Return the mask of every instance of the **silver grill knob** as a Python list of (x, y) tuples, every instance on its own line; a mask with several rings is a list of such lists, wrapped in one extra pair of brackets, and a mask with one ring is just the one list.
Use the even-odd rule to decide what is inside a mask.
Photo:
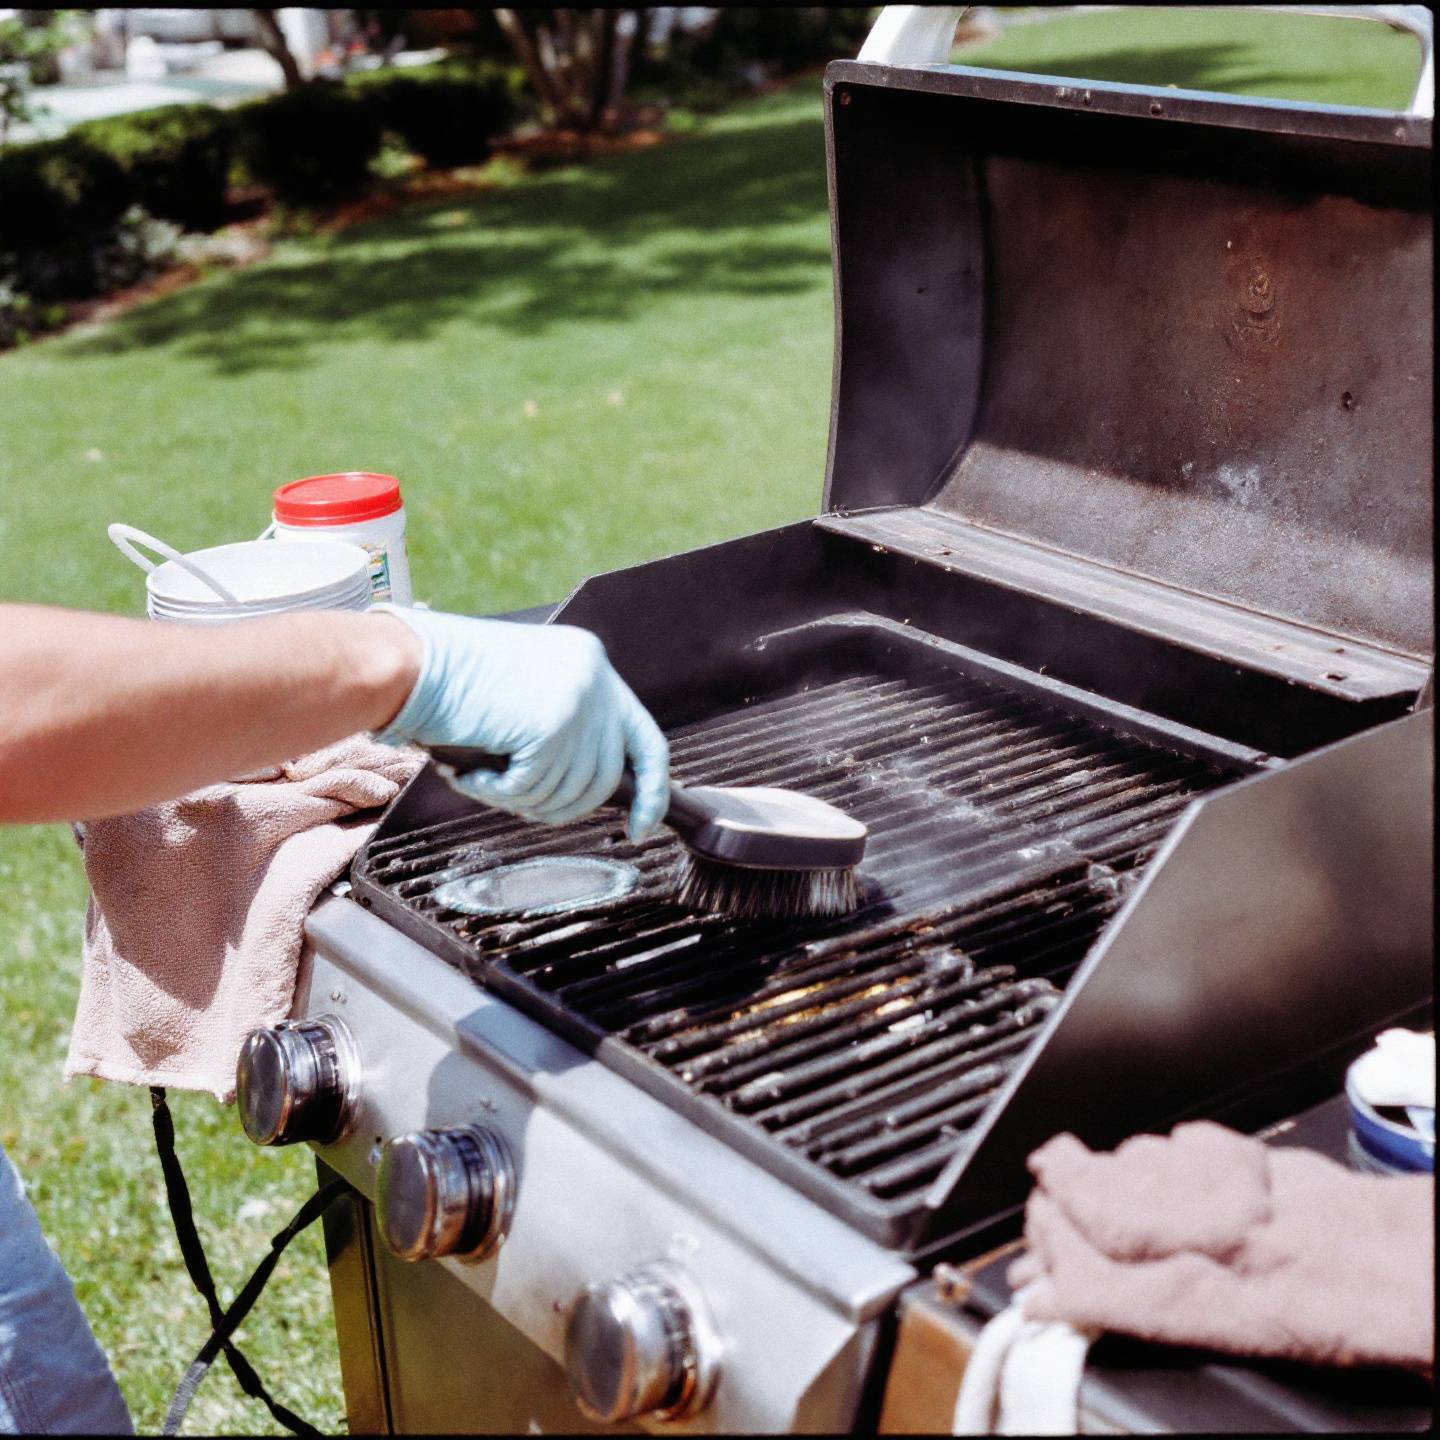
[(588, 1284), (571, 1307), (565, 1338), (565, 1362), (572, 1393), (579, 1409), (592, 1420), (610, 1424), (646, 1415), (667, 1420), (693, 1416), (709, 1402), (718, 1376), (717, 1346), (704, 1303), (683, 1270), (668, 1262), (658, 1262), (604, 1282)]
[(287, 1021), (252, 1031), (243, 1042), (237, 1066), (237, 1102), (245, 1134), (259, 1145), (287, 1145), (302, 1141), (329, 1143), (342, 1138), (353, 1118), (359, 1080), (359, 1064), (352, 1037), (338, 1017), (324, 1016), (313, 1019)]
[(377, 1177), (377, 1210), (381, 1231), (390, 1250), (404, 1260), (415, 1261), (449, 1255), (472, 1261), (481, 1261), (497, 1249), (507, 1233), (514, 1201), (515, 1183), (513, 1166), (505, 1144), (493, 1131), (477, 1126), (453, 1129), (425, 1130), (390, 1140), (383, 1149)]

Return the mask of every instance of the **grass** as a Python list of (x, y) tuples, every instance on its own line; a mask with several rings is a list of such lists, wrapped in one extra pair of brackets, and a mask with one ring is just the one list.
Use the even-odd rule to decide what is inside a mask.
[[(142, 1432), (158, 1433), (171, 1390), (209, 1331), (202, 1302), (190, 1287), (181, 1263), (149, 1130), (150, 1099), (144, 1090), (83, 1080), (61, 1085), (60, 1072), (76, 991), (84, 886), (75, 848), (65, 828), (39, 827), (0, 833), (0, 941), (7, 959), (0, 967), (0, 1010), (7, 1040), (0, 1054), (0, 1140), (23, 1175), (45, 1231), (63, 1259)], [(191, 1187), (197, 1220), (223, 1296), (231, 1296), (315, 1183), (308, 1153), (260, 1151), (243, 1140), (233, 1115), (208, 1097), (171, 1091), (179, 1152)], [(243, 1326), (240, 1343), (277, 1395), (325, 1431), (343, 1430), (345, 1419), (319, 1227), (286, 1251), (256, 1317)], [(201, 1389), (186, 1421), (187, 1433), (279, 1433), (261, 1404), (244, 1398), (222, 1360)]]
[(1136, 6), (1064, 16), (1010, 27), (996, 39), (956, 50), (954, 63), (1005, 70), (1348, 105), (1402, 110), (1408, 105), (1421, 66), (1417, 39), (1380, 23), (1256, 11), (1237, 5), (1220, 14), (1199, 9)]
[[(832, 329), (823, 141), (816, 84), (720, 116), (667, 146), (507, 184), (474, 200), (417, 208), (329, 237), (286, 243), (267, 263), (204, 281), (97, 329), (0, 357), (0, 543), (17, 557), (0, 575), (0, 596), (137, 614), (142, 578), (105, 539), (106, 523), (123, 518), (186, 548), (258, 534), (275, 483), (317, 471), (364, 466), (402, 476), (417, 592), (434, 605), (481, 613), (559, 598), (588, 573), (813, 514), (822, 485)], [(25, 1176), (142, 1430), (157, 1430), (171, 1389), (206, 1335), (203, 1306), (184, 1275), (166, 1209), (143, 1090), (58, 1078), (75, 995), (84, 887), (77, 851), (64, 828), (0, 830), (0, 1137)], [(314, 1183), (309, 1152), (259, 1151), (242, 1138), (232, 1112), (206, 1097), (172, 1093), (180, 1146), (221, 1293), (231, 1294)], [(344, 1426), (319, 1228), (290, 1249), (240, 1342), (280, 1398), (325, 1430)], [(188, 1432), (275, 1431), (269, 1415), (217, 1364), (186, 1420)]]
[[(187, 548), (259, 533), (275, 483), (323, 470), (362, 467), (398, 472), (405, 484), (416, 589), (434, 605), (482, 613), (558, 598), (585, 575), (813, 513), (822, 484), (832, 329), (822, 134), (817, 87), (810, 83), (706, 121), (664, 147), (523, 179), (500, 171), (490, 194), (406, 211), (330, 237), (286, 242), (269, 261), (157, 300), (101, 330), (78, 331), (0, 360), (0, 596), (137, 614), (141, 578), (104, 539), (107, 521), (125, 519)], [(76, 989), (85, 883), (68, 830), (37, 826), (0, 832), (0, 1138), (20, 1168), (143, 1430), (157, 1430), (172, 1387), (205, 1334), (203, 1308), (184, 1275), (164, 1202), (144, 1091), (58, 1078)], [(1403, 40), (1375, 27), (1281, 17), (1288, 39), (1265, 16), (1136, 13), (1071, 17), (1015, 29), (965, 62), (1393, 106), (1409, 95)], [(233, 1114), (203, 1096), (172, 1094), (182, 1154), (222, 1295), (231, 1294), (314, 1183), (309, 1153), (257, 1151), (241, 1138)], [(344, 1416), (319, 1231), (293, 1246), (239, 1339), (279, 1396), (323, 1429), (342, 1429)], [(269, 1416), (217, 1364), (190, 1411), (189, 1432), (274, 1432)]]

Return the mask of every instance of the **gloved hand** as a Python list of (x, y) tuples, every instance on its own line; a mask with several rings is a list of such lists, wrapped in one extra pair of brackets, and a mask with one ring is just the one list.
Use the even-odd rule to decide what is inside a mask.
[(401, 619), (420, 639), (425, 650), (418, 681), (399, 713), (376, 738), (384, 742), (468, 746), (510, 757), (504, 773), (470, 772), (465, 782), (466, 791), (485, 804), (555, 825), (588, 813), (613, 795), (628, 755), (637, 780), (627, 828), (633, 840), (652, 833), (665, 813), (669, 802), (668, 745), (658, 726), (609, 662), (596, 635), (574, 626), (523, 624), (465, 617), (384, 604), (372, 607)]

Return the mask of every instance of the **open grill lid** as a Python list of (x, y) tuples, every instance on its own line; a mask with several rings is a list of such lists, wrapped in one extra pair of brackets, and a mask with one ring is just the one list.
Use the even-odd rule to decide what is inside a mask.
[[(1395, 113), (1005, 75), (942, 65), (905, 67), (836, 61), (826, 72), (826, 119), (836, 291), (836, 355), (823, 528), (952, 574), (1020, 591), (1334, 698), (1360, 702), (1415, 695), (1433, 666), (1431, 120)], [(1432, 938), (1424, 895), (1433, 864), (1429, 786), (1433, 712), (1422, 711), (1196, 802), (1100, 939), (982, 1127), (933, 1184), (919, 1243), (963, 1231), (1023, 1192), (1024, 1156), (1048, 1135), (1069, 1127), (1104, 1145), (1135, 1128), (1137, 1084), (1148, 1124), (1348, 1042), (1425, 997)]]
[(979, 576), (1329, 694), (1358, 701), (1417, 691), (1433, 656), (1431, 121), (1397, 113), (1003, 75), (943, 65), (907, 68), (837, 61), (827, 71), (827, 131), (837, 302), (836, 358), (824, 527), (966, 576)]

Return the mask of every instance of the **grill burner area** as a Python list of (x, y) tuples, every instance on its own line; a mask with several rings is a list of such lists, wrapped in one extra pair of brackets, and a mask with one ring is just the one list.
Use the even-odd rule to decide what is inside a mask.
[[(355, 869), (356, 894), (415, 938), (760, 1161), (875, 1238), (895, 1244), (922, 1205), (925, 1189), (963, 1146), (1082, 958), (1190, 799), (1244, 770), (1117, 730), (1003, 679), (929, 659), (884, 667), (852, 658), (851, 667), (760, 691), (747, 702), (671, 731), (672, 769), (681, 783), (788, 786), (836, 804), (870, 826), (861, 911), (842, 919), (784, 924), (689, 913), (670, 898), (681, 846), (667, 833), (634, 847), (611, 811), (553, 831), (485, 811), (374, 840)], [(444, 908), (444, 883), (503, 863), (580, 854), (628, 861), (641, 875), (630, 895), (600, 907), (506, 920)]]

